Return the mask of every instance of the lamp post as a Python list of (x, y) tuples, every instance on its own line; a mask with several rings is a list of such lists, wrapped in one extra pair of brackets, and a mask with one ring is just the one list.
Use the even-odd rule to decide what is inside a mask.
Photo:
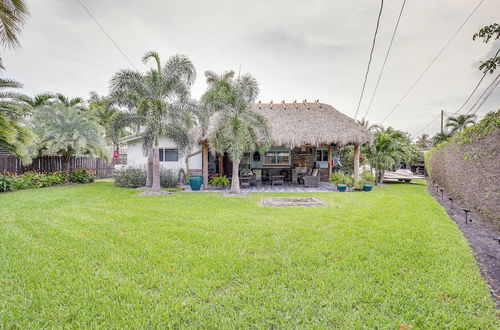
[(454, 198), (450, 197), (448, 199), (451, 203), (451, 207), (453, 210), (453, 199)]
[[(467, 209), (463, 209), (465, 213), (465, 225), (467, 225), (468, 221), (469, 223), (468, 218), (468, 213), (471, 212), (471, 211)], [(470, 221), (471, 222), (472, 222), (472, 218)]]

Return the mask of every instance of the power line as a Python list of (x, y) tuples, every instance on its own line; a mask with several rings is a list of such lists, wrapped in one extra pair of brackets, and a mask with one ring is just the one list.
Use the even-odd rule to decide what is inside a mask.
[(469, 110), (466, 114), (469, 114), (482, 97), (487, 93), (487, 94), (477, 108), (471, 114), (475, 114), (489, 97), (490, 97), (492, 93), (498, 85), (500, 81), (500, 74), (498, 74), (492, 82), (485, 90), (478, 99), (475, 103)]
[[(458, 110), (451, 115), (453, 116), (460, 112), (467, 103), (472, 97), (484, 79), (486, 75), (488, 72), (488, 70), (484, 70), (486, 71), (483, 74), (483, 75), (475, 87), (472, 92), (466, 100)], [(495, 55), (494, 57), (495, 57), (499, 54), (500, 50), (500, 47), (499, 49)]]
[(369, 104), (365, 113), (364, 118), (367, 118), (367, 116), (371, 107), (373, 101), (380, 82), (382, 75), (384, 71), (389, 54), (396, 34), (400, 21), (405, 6), (406, 0), (403, 0), (403, 3), (396, 23), (391, 39), (381, 70), (377, 80), (377, 82), (370, 100)]
[[(500, 82), (500, 75), (499, 73), (483, 92), (478, 98), (472, 107), (467, 111), (466, 115), (470, 113), (478, 103), (484, 95), (488, 93), (476, 110), (472, 113), (475, 114), (486, 100), (489, 97)], [(416, 133), (417, 136), (427, 128), (436, 120), (442, 115), (440, 113), (439, 115), (432, 119), (429, 123)], [(458, 112), (454, 112), (451, 116), (455, 115)], [(494, 85), (496, 85), (492, 88), (490, 88)]]
[(81, 6), (87, 13), (106, 36), (113, 44), (128, 62), (134, 69), (138, 70), (137, 68), (127, 56), (124, 52), (113, 39), (107, 32), (104, 28), (97, 20), (92, 14), (88, 8), (83, 4), (82, 0), (77, 0), (80, 4)]
[(406, 97), (413, 89), (427, 72), (456, 36), (477, 10), (480, 6), (485, 0), (481, 0), (476, 6), (466, 19), (460, 26), (457, 30), (440, 50), (425, 69), (418, 77), (415, 81), (397, 103), (380, 123), (384, 123), (387, 119), (398, 107)]
[(377, 20), (376, 28), (373, 39), (372, 46), (370, 52), (368, 64), (362, 88), (361, 94), (359, 100), (354, 118), (355, 119), (356, 119), (360, 106), (364, 92), (366, 85), (367, 80), (372, 59), (372, 57), (376, 41), (376, 39), (379, 27), (381, 15), (382, 13), (384, 0), (381, 0), (381, 4), (380, 9)]

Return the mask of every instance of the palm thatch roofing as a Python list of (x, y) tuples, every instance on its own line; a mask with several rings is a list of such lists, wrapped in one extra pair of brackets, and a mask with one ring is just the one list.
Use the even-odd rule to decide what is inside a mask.
[[(306, 103), (280, 103), (276, 104), (268, 103), (257, 103), (253, 105), (253, 110), (266, 118), (270, 127), (274, 146), (283, 146), (291, 148), (307, 145), (317, 146), (334, 144), (340, 146), (369, 143), (373, 142), (373, 136), (368, 130), (353, 119), (345, 115), (334, 108), (330, 105), (317, 102), (310, 102)], [(214, 126), (212, 125), (215, 120), (211, 120), (208, 130), (208, 135), (213, 132)]]

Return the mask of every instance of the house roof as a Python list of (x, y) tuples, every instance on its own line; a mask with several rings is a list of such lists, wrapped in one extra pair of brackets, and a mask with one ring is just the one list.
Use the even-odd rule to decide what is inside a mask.
[[(306, 145), (313, 145), (317, 146), (334, 144), (340, 146), (355, 144), (371, 143), (373, 139), (372, 135), (368, 130), (353, 119), (338, 111), (330, 105), (317, 102), (309, 102), (307, 103), (280, 103), (276, 104), (268, 103), (257, 103), (253, 105), (253, 110), (266, 118), (270, 127), (273, 140), (273, 145), (290, 147), (291, 148)], [(215, 119), (212, 119), (209, 127), (207, 136), (211, 133), (214, 128)]]
[[(334, 144), (340, 146), (355, 144), (371, 143), (374, 137), (368, 130), (353, 119), (338, 111), (330, 105), (317, 102), (310, 102), (304, 103), (300, 103), (257, 103), (252, 106), (253, 110), (266, 118), (270, 127), (273, 140), (272, 144), (276, 146), (284, 146), (292, 148), (307, 145), (312, 145), (317, 146)], [(201, 131), (200, 127), (195, 127), (191, 132), (197, 141), (206, 140), (207, 136), (215, 130), (216, 114), (211, 119), (207, 134), (201, 138)], [(128, 142), (142, 137), (139, 135), (125, 137), (121, 142)]]

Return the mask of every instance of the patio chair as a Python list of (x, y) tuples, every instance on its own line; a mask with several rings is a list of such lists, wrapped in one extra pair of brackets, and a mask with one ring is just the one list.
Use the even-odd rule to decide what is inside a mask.
[(307, 175), (303, 177), (304, 187), (318, 187), (320, 182), (319, 169), (314, 169), (311, 174), (312, 175)]
[(299, 184), (304, 184), (304, 177), (307, 176), (311, 176), (312, 172), (313, 172), (313, 168), (307, 168), (306, 172), (304, 173), (302, 173), (298, 174), (298, 180)]

